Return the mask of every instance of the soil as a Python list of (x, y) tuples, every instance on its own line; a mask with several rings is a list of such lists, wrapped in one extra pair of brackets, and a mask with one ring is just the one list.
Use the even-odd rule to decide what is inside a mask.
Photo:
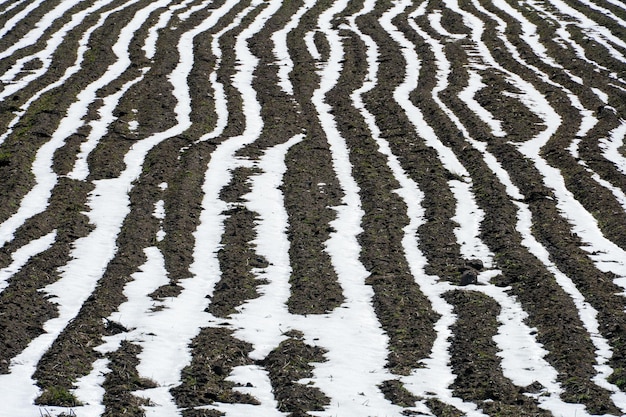
[[(595, 218), (606, 239), (626, 250), (626, 211), (610, 190), (599, 185), (596, 175), (626, 193), (626, 175), (603, 156), (602, 141), (626, 119), (626, 66), (580, 28), (568, 24), (567, 33), (583, 48), (585, 58), (557, 40), (557, 25), (533, 8), (510, 4), (537, 26), (537, 35), (554, 64), (545, 63), (521, 38), (522, 24), (489, 2), (460, 1), (458, 5), (484, 22), (482, 40), (502, 69), (486, 68), (479, 72), (485, 85), (474, 98), (501, 123), (508, 137), (498, 137), (458, 96), (469, 83), (468, 67), (475, 48), (470, 36), (454, 41), (444, 38), (425, 16), (412, 20), (429, 36), (443, 42), (450, 65), (449, 86), (437, 95), (464, 125), (464, 133), (432, 97), (438, 69), (435, 54), (406, 18), (421, 2), (415, 2), (392, 22), (412, 44), (420, 60), (419, 85), (410, 97), (443, 144), (450, 148), (470, 173), (475, 200), (484, 214), (479, 236), (494, 255), (497, 274), (490, 283), (507, 288), (528, 314), (527, 323), (549, 354), (545, 358), (557, 371), (564, 401), (583, 404), (591, 414), (621, 415), (608, 390), (594, 383), (596, 350), (573, 301), (542, 262), (529, 252), (516, 228), (518, 207), (478, 150), (468, 143), (467, 135), (483, 144), (505, 169), (533, 215), (532, 235), (548, 250), (552, 264), (571, 279), (598, 315), (599, 331), (612, 348), (610, 382), (626, 392), (626, 301), (612, 273), (598, 269), (558, 206), (556, 197), (533, 162), (522, 155), (517, 147), (543, 130), (541, 120), (514, 95), (519, 92), (505, 72), (516, 73), (543, 94), (563, 122), (541, 151), (541, 156), (561, 173), (568, 190)], [(180, 281), (189, 277), (202, 206), (204, 173), (217, 145), (244, 132), (246, 122), (241, 94), (232, 79), (239, 67), (234, 42), (268, 4), (243, 0), (194, 41), (194, 66), (187, 80), (192, 101), (191, 128), (152, 147), (142, 164), (142, 172), (129, 189), (130, 209), (116, 241), (117, 251), (89, 299), (40, 360), (34, 378), (42, 390), (37, 405), (78, 406), (70, 393), (77, 379), (90, 373), (103, 337), (126, 329), (106, 319), (126, 300), (122, 290), (146, 260), (144, 249), (155, 245), (163, 252), (169, 282), (150, 295), (157, 301), (180, 294)], [(0, 270), (11, 264), (14, 252), (29, 242), (56, 231), (55, 242), (14, 274), (0, 295), (0, 373), (9, 373), (10, 361), (44, 331), (44, 323), (58, 314), (56, 305), (40, 289), (58, 280), (76, 242), (93, 229), (85, 212), (94, 181), (118, 177), (125, 168), (124, 157), (133, 144), (176, 124), (176, 101), (168, 76), (180, 59), (176, 46), (181, 36), (226, 2), (218, 0), (181, 19), (176, 11), (167, 27), (160, 30), (154, 59), (147, 59), (141, 47), (164, 9), (157, 9), (130, 41), (130, 64), (120, 77), (98, 91), (83, 120), (84, 125), (55, 151), (51, 169), (59, 176), (48, 204), (41, 212), (26, 220), (0, 249)], [(311, 97), (321, 81), (318, 70), (328, 60), (331, 46), (316, 21), (333, 3), (321, 0), (305, 12), (286, 40), (292, 61), (293, 96), (280, 88), (272, 35), (285, 26), (304, 1), (287, 1), (246, 44), (258, 61), (253, 84), (264, 124), (257, 140), (237, 152), (237, 157), (258, 160), (267, 149), (302, 133), (305, 139), (288, 150), (282, 191), (288, 217), (291, 266), (289, 313), (301, 315), (328, 314), (346, 301), (325, 244), (334, 229), (331, 225), (344, 196), (334, 169), (330, 147)], [(417, 231), (419, 247), (426, 259), (425, 272), (454, 287), (443, 296), (457, 315), (450, 340), (454, 395), (478, 405), (489, 416), (549, 416), (532, 395), (542, 386), (519, 387), (503, 376), (495, 336), (499, 306), (493, 299), (462, 286), (462, 272), (476, 261), (464, 257), (455, 234), (456, 201), (448, 183), (460, 177), (448, 171), (393, 96), (411, 65), (379, 21), (396, 2), (379, 0), (374, 11), (355, 19), (360, 31), (375, 40), (380, 55), (378, 85), (363, 96), (366, 107), (407, 174), (422, 190), (425, 221)], [(388, 400), (408, 410), (421, 399), (437, 417), (460, 416), (462, 412), (436, 398), (416, 398), (399, 381), (429, 356), (436, 334), (434, 326), (439, 317), (412, 275), (401, 243), (410, 220), (397, 182), (360, 112), (353, 106), (351, 94), (363, 85), (367, 74), (366, 43), (346, 26), (346, 18), (362, 9), (363, 1), (354, 1), (332, 20), (344, 53), (340, 78), (325, 98), (349, 149), (352, 174), (359, 188), (363, 213), (360, 260), (368, 272), (375, 312), (389, 340), (387, 368), (399, 378), (386, 381), (379, 388)], [(245, 206), (251, 178), (260, 172), (248, 167), (236, 169), (219, 197), (228, 204), (218, 257), (222, 275), (209, 298), (208, 312), (225, 323), (223, 327), (205, 327), (190, 345), (193, 360), (182, 372), (182, 383), (170, 391), (185, 417), (216, 416), (221, 413), (201, 408), (214, 402), (255, 404), (258, 400), (237, 390), (227, 376), (235, 366), (254, 365), (266, 368), (280, 411), (298, 417), (324, 410), (330, 399), (316, 387), (298, 382), (312, 376), (313, 363), (324, 362), (325, 350), (307, 344), (299, 331), (292, 331), (263, 361), (249, 358), (252, 347), (234, 336), (227, 319), (247, 300), (258, 297), (261, 281), (253, 272), (269, 263), (255, 252), (255, 226), (260, 215)], [(140, 0), (111, 14), (92, 34), (81, 67), (62, 86), (50, 89), (30, 103), (14, 126), (15, 114), (39, 91), (59, 79), (76, 60), (81, 35), (99, 20), (94, 14), (67, 33), (43, 76), (0, 102), (0, 133), (9, 132), (0, 145), (0, 223), (12, 217), (35, 182), (31, 167), (40, 149), (50, 140), (76, 96), (117, 60), (113, 46), (123, 28), (151, 0)], [(105, 416), (142, 416), (145, 401), (132, 392), (155, 385), (136, 373), (140, 346), (127, 341), (108, 356), (111, 371), (105, 379)], [(114, 123), (89, 157), (89, 178), (80, 181), (67, 177), (106, 98), (146, 69), (143, 78), (127, 90), (116, 106)], [(208, 75), (214, 70), (227, 98), (228, 119), (224, 131), (212, 140), (198, 141), (217, 124), (215, 98)], [(0, 51), (16, 43), (59, 1), (46, 1), (0, 39)], [(448, 33), (470, 34), (461, 14), (447, 7), (447, 1), (433, 0), (425, 5), (426, 14), (441, 11), (440, 23)], [(37, 42), (0, 60), (0, 74), (8, 70), (21, 58), (43, 48), (52, 31), (70, 20), (67, 13)], [(611, 18), (579, 2), (565, 1), (624, 40), (626, 31)], [(583, 136), (577, 136), (582, 117), (569, 96), (573, 93), (585, 108), (594, 110), (599, 123)], [(26, 6), (20, 5), (10, 10), (0, 4), (0, 28)], [(304, 39), (311, 30), (320, 58), (312, 56)], [(153, 215), (155, 204), (163, 199), (166, 215), (162, 222)], [(626, 11), (615, 3), (601, 5), (626, 20)], [(502, 37), (517, 48), (521, 61), (510, 54)], [(125, 4), (124, 0), (112, 0), (102, 12)], [(70, 10), (73, 14), (93, 3), (86, 0)], [(24, 70), (38, 69), (42, 61), (32, 60)], [(229, 26), (248, 6), (253, 6), (237, 24)], [(573, 139), (578, 140), (578, 156), (569, 151)], [(212, 47), (216, 37), (222, 55), (214, 55)], [(488, 12), (507, 23), (501, 36), (499, 23)], [(605, 104), (595, 92), (599, 89), (608, 96)]]

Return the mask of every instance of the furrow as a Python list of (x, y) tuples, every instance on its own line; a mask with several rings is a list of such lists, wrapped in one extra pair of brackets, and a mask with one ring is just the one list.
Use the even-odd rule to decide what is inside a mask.
[[(541, 133), (538, 137), (543, 137), (550, 136), (551, 134), (549, 135), (544, 132), (545, 133)], [(603, 362), (604, 360), (602, 356), (601, 355), (598, 359), (598, 361)], [(523, 89), (527, 91), (532, 91), (533, 88), (531, 87)], [(580, 307), (581, 309), (579, 315), (580, 313), (581, 317), (584, 317), (584, 314), (582, 312), (582, 307)], [(533, 157), (529, 154), (527, 154), (525, 155), (531, 158)], [(532, 250), (530, 251), (534, 251), (535, 249), (531, 247), (528, 248)], [(540, 257), (537, 252), (534, 252), (536, 256)], [(492, 62), (490, 63), (495, 64), (496, 68), (498, 65)], [(525, 192), (526, 195), (528, 195), (528, 192)], [(520, 204), (517, 205), (521, 208)], [(557, 130), (553, 130), (554, 133)], [(526, 187), (522, 187), (523, 190)], [(590, 331), (592, 331), (592, 328), (590, 328)], [(475, 39), (478, 39), (476, 36)], [(554, 116), (552, 119), (554, 120)], [(554, 177), (552, 173), (552, 177)], [(491, 59), (490, 56), (489, 59)], [(531, 207), (533, 207), (532, 204)], [(520, 145), (523, 146), (525, 145)], [(509, 164), (511, 163), (510, 161)]]

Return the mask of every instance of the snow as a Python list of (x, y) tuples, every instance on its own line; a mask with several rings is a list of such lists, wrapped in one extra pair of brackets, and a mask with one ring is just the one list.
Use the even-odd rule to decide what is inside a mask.
[(53, 230), (53, 231), (44, 236), (31, 241), (14, 252), (11, 256), (13, 262), (6, 267), (0, 269), (0, 293), (8, 286), (8, 282), (12, 276), (25, 266), (32, 258), (48, 249), (56, 241), (57, 230)]

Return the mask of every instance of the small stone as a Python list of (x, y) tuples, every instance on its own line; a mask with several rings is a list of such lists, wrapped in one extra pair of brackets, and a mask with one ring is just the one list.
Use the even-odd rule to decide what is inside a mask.
[(477, 277), (478, 275), (476, 270), (472, 269), (467, 269), (462, 273), (461, 280), (461, 286), (465, 286), (471, 284), (476, 284), (477, 282)]

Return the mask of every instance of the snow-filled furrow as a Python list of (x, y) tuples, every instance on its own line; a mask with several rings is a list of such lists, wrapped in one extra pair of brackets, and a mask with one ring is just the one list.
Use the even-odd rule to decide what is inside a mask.
[(124, 94), (134, 85), (141, 81), (149, 68), (144, 68), (141, 75), (123, 84), (119, 90), (109, 96), (102, 98), (102, 105), (98, 110), (99, 119), (89, 121), (90, 132), (85, 141), (81, 143), (80, 150), (76, 158), (75, 164), (72, 170), (67, 175), (68, 178), (85, 181), (89, 175), (88, 158), (91, 153), (97, 146), (100, 140), (107, 134), (109, 125), (115, 121), (116, 119), (113, 113), (118, 103)]
[(534, 11), (547, 20), (551, 21), (558, 26), (555, 32), (558, 36), (555, 40), (564, 46), (567, 45), (575, 52), (576, 56), (583, 60), (597, 69), (600, 73), (607, 74), (610, 78), (614, 79), (624, 85), (626, 85), (626, 80), (620, 78), (618, 74), (614, 72), (600, 63), (588, 58), (583, 46), (576, 42), (571, 36), (567, 27), (574, 24), (572, 22), (562, 20), (555, 14), (550, 11), (543, 8), (541, 6), (538, 2), (528, 1), (526, 5), (533, 7)]
[[(573, 24), (600, 45), (605, 48), (612, 58), (626, 64), (626, 58), (623, 52), (620, 52), (616, 47), (622, 50), (626, 49), (626, 40), (621, 39), (611, 33), (609, 29), (600, 25), (582, 13), (562, 1), (555, 0), (550, 3), (560, 13), (565, 16), (570, 16), (567, 20), (569, 24)], [(540, 3), (534, 0), (527, 0), (526, 3), (546, 14), (551, 14), (543, 8)], [(566, 20), (562, 17), (555, 17), (555, 20), (560, 22)]]
[[(140, 375), (155, 382), (157, 387), (134, 393), (150, 400), (150, 406), (145, 407), (146, 415), (179, 416), (180, 412), (169, 390), (180, 383), (180, 372), (191, 360), (188, 344), (198, 333), (200, 328), (213, 320), (211, 315), (204, 312), (208, 303), (206, 296), (211, 293), (216, 280), (210, 278), (219, 277), (219, 265), (206, 269), (204, 246), (199, 243), (194, 254), (195, 261), (191, 268), (193, 277), (179, 281), (184, 290), (176, 297), (171, 297), (158, 303), (149, 296), (156, 288), (169, 282), (161, 252), (155, 247), (145, 249), (147, 260), (142, 269), (125, 288), (125, 294), (129, 299), (108, 319), (119, 322), (132, 330), (113, 337), (105, 338), (105, 343), (97, 349), (104, 353), (116, 350), (121, 340), (128, 340), (139, 345), (142, 349), (137, 370)], [(181, 60), (171, 79), (187, 80), (184, 74), (188, 74), (193, 63), (193, 57), (183, 54), (192, 46), (195, 37), (211, 28), (237, 4), (232, 0), (225, 3), (200, 24), (183, 35), (178, 45)], [(104, 393), (98, 375), (108, 372), (107, 362), (97, 362), (89, 376), (79, 383), (75, 395), (86, 403), (91, 398), (88, 408), (94, 414), (100, 410), (99, 404)], [(202, 222), (195, 235), (198, 242), (216, 236), (218, 246), (220, 233), (212, 233)], [(184, 92), (187, 111), (180, 132), (189, 126), (189, 96)], [(162, 202), (156, 202), (154, 216), (163, 219), (166, 215)], [(240, 14), (239, 20), (254, 8), (250, 7)], [(158, 242), (163, 236), (162, 228), (156, 236)], [(183, 326), (180, 320), (181, 315), (186, 317)], [(168, 185), (164, 183), (159, 186), (164, 190)], [(92, 381), (99, 381), (95, 388)], [(158, 304), (159, 310), (153, 310)]]
[[(158, 32), (164, 28), (166, 28), (175, 12), (181, 10), (190, 9), (189, 4), (193, 2), (193, 0), (186, 0), (180, 3), (172, 5), (164, 12), (160, 14), (157, 23), (149, 29), (147, 37), (142, 48), (147, 59), (152, 60), (156, 52), (156, 46), (158, 39)], [(206, 2), (202, 4), (206, 6)]]
[[(626, 273), (626, 252), (603, 236), (595, 219), (573, 196), (571, 192), (565, 187), (564, 180), (560, 172), (548, 164), (540, 155), (540, 150), (558, 129), (561, 123), (561, 118), (541, 92), (518, 74), (510, 72), (497, 63), (486, 46), (480, 40), (483, 33), (481, 19), (455, 7), (470, 22), (473, 29), (472, 37), (479, 48), (483, 61), (491, 67), (496, 68), (507, 76), (508, 80), (519, 89), (518, 99), (534, 113), (544, 121), (545, 129), (532, 139), (522, 144), (516, 145), (523, 155), (533, 161), (538, 169), (543, 175), (545, 185), (553, 190), (557, 199), (557, 206), (561, 212), (570, 223), (572, 227), (572, 231), (580, 235), (585, 245), (583, 249), (590, 252), (590, 257), (603, 272), (611, 271), (620, 277), (624, 277)], [(586, 131), (590, 122), (583, 119), (580, 129)], [(576, 102), (571, 94), (570, 98)]]
[(300, 7), (291, 17), (286, 26), (280, 30), (275, 32), (272, 36), (272, 40), (274, 44), (274, 52), (276, 59), (276, 63), (279, 67), (278, 71), (279, 83), (283, 91), (293, 96), (293, 86), (290, 79), (290, 74), (294, 66), (290, 56), (287, 44), (287, 37), (292, 30), (297, 27), (303, 15), (315, 5), (316, 0), (306, 0)]
[[(0, 39), (4, 36), (29, 14), (43, 3), (44, 0), (38, 0), (31, 3), (23, 9), (8, 20), (0, 30)], [(5, 13), (18, 6), (21, 2), (16, 2), (11, 6), (4, 10), (4, 14)]]
[[(255, 359), (262, 359), (285, 338), (283, 334), (293, 326), (286, 305), (289, 294), (289, 278), (290, 274), (289, 255), (289, 242), (286, 235), (287, 223), (287, 216), (279, 187), (286, 169), (284, 159), (289, 148), (303, 140), (303, 135), (297, 135), (286, 142), (266, 150), (259, 161), (255, 161), (254, 166), (262, 172), (254, 176), (250, 179), (251, 191), (243, 197), (247, 209), (256, 213), (258, 217), (255, 228), (256, 236), (254, 242), (256, 252), (267, 260), (269, 266), (253, 271), (257, 277), (267, 280), (259, 289), (259, 297), (249, 301), (237, 308), (238, 312), (230, 316), (234, 330), (234, 336), (252, 344), (253, 350), (249, 355)], [(250, 405), (218, 403), (208, 407), (224, 412), (227, 416), (243, 416), (252, 414), (262, 416), (280, 416), (271, 386), (268, 382), (267, 371), (259, 366), (241, 366), (233, 369), (229, 379), (251, 388), (247, 390), (238, 390), (253, 395), (261, 403), (254, 406)]]
[[(615, 14), (606, 8), (600, 6), (592, 1), (586, 0), (581, 0), (578, 2), (586, 6), (590, 9), (597, 11), (613, 20), (619, 27), (626, 27), (626, 21)], [(625, 44), (620, 45), (623, 47)], [(624, 39), (619, 39), (622, 41)], [(622, 3), (622, 7), (624, 6)]]
[(74, 63), (66, 69), (62, 77), (56, 81), (42, 88), (35, 93), (20, 107), (19, 111), (13, 113), (17, 116), (11, 120), (6, 129), (0, 136), (0, 145), (5, 141), (31, 105), (46, 93), (62, 86), (75, 74), (80, 70), (84, 59), (84, 55), (87, 50), (89, 41), (93, 32), (102, 26), (109, 16), (122, 10), (138, 2), (140, 0), (131, 0), (126, 3), (115, 8), (102, 13), (95, 24), (85, 30), (78, 43), (77, 53), (77, 57)]
[[(361, 248), (356, 237), (361, 233), (361, 221), (363, 213), (359, 194), (360, 190), (352, 174), (349, 149), (336, 124), (332, 109), (325, 97), (336, 85), (343, 70), (343, 45), (338, 31), (332, 21), (349, 5), (347, 0), (334, 3), (320, 14), (317, 21), (317, 29), (326, 39), (328, 50), (327, 60), (319, 65), (320, 86), (313, 92), (311, 100), (329, 146), (333, 169), (343, 195), (341, 205), (333, 207), (337, 214), (335, 219), (329, 224), (333, 228), (325, 245), (345, 300), (340, 307), (327, 314), (304, 316), (292, 316), (285, 326), (303, 331), (306, 342), (322, 347), (325, 351), (325, 362), (313, 365), (313, 376), (301, 383), (311, 383), (322, 391), (331, 401), (323, 411), (311, 413), (317, 415), (339, 415), (347, 412), (354, 415), (399, 415), (400, 409), (386, 400), (377, 385), (391, 377), (385, 369), (387, 350), (387, 339), (376, 316), (372, 303), (373, 292), (371, 287), (364, 282), (369, 274), (360, 261)], [(264, 238), (263, 249), (268, 252), (272, 250), (270, 231), (274, 228), (269, 224), (269, 229), (258, 238)], [(284, 264), (289, 262), (288, 244), (281, 253)], [(279, 307), (285, 311), (288, 293), (283, 293), (284, 297)], [(281, 207), (284, 221), (282, 231), (286, 230), (287, 211)], [(280, 336), (281, 327), (273, 326), (276, 336)], [(287, 236), (283, 233), (283, 242), (288, 243)], [(289, 276), (288, 272), (284, 277), (286, 283)], [(265, 354), (270, 352), (264, 347)], [(266, 210), (266, 216), (272, 214)]]
[[(531, 253), (541, 260), (555, 277), (559, 285), (573, 298), (581, 318), (597, 349), (596, 363), (602, 367), (608, 360), (612, 354), (608, 344), (598, 331), (599, 326), (595, 318), (597, 312), (587, 303), (569, 278), (560, 272), (549, 260), (545, 248), (536, 241), (530, 232), (530, 226), (523, 220), (531, 215), (527, 204), (515, 201), (518, 208), (518, 219), (517, 230), (524, 236), (523, 243)], [(472, 37), (483, 59), (488, 65), (501, 71), (509, 76), (511, 81), (515, 82), (527, 95), (535, 91), (531, 84), (525, 81), (517, 75), (509, 72), (497, 64), (484, 44), (481, 45), (482, 31), (482, 24), (479, 19), (450, 2), (446, 2), (448, 6), (457, 12), (462, 14), (472, 29)], [(548, 128), (539, 134), (540, 138), (550, 137), (556, 130), (560, 119), (540, 93), (536, 92), (533, 100), (528, 100), (525, 104), (530, 108), (535, 106), (534, 111), (544, 119)], [(548, 402), (544, 397), (541, 401), (543, 406), (549, 408), (554, 412), (563, 412), (567, 409), (558, 398), (561, 389), (556, 385), (552, 384), (553, 389)], [(525, 154), (530, 159), (541, 159), (538, 155), (540, 149), (535, 149), (533, 153)], [(606, 379), (613, 371), (604, 372), (601, 386), (605, 387), (609, 385)], [(560, 177), (560, 172), (550, 172), (551, 177)], [(448, 76), (443, 72), (438, 79), (444, 79)], [(537, 112), (537, 105), (546, 113)], [(615, 393), (617, 388), (613, 386), (610, 390)], [(515, 196), (520, 193), (516, 189)], [(465, 128), (460, 129), (466, 133)], [(511, 195), (514, 200), (519, 200)]]
[(2, 16), (6, 14), (12, 10), (20, 6), (20, 5), (29, 0), (20, 0), (16, 1), (10, 0), (2, 0), (4, 1), (0, 2), (0, 7), (2, 7), (2, 10), (0, 10), (0, 16)]
[(57, 183), (58, 177), (52, 168), (53, 157), (56, 150), (63, 146), (67, 138), (78, 130), (84, 123), (83, 118), (87, 113), (89, 105), (97, 99), (98, 90), (115, 80), (127, 70), (131, 63), (129, 53), (129, 45), (135, 33), (143, 24), (149, 15), (155, 10), (166, 5), (169, 0), (162, 0), (152, 3), (137, 12), (131, 21), (121, 30), (117, 41), (112, 48), (117, 60), (109, 66), (104, 74), (79, 93), (76, 101), (69, 106), (66, 116), (61, 120), (58, 127), (52, 135), (49, 141), (39, 148), (32, 166), (35, 184), (22, 200), (16, 213), (0, 225), (0, 247), (12, 240), (16, 230), (29, 218), (44, 211), (48, 204), (52, 190)]
[[(194, 252), (194, 261), (190, 268), (192, 277), (178, 281), (183, 290), (177, 297), (169, 298), (161, 303), (162, 309), (146, 315), (128, 315), (123, 313), (124, 309), (150, 309), (153, 302), (148, 296), (155, 284), (149, 282), (149, 273), (140, 273), (127, 289), (135, 295), (114, 314), (121, 323), (136, 328), (131, 333), (125, 336), (142, 347), (137, 368), (139, 374), (154, 381), (158, 387), (135, 393), (151, 400), (151, 406), (145, 408), (147, 415), (181, 415), (168, 389), (180, 384), (180, 371), (191, 361), (188, 344), (198, 333), (201, 327), (211, 323), (213, 316), (204, 312), (208, 303), (206, 296), (212, 293), (214, 284), (220, 279), (219, 264), (216, 257), (207, 257), (207, 253), (216, 253), (219, 247), (224, 208), (219, 203), (219, 191), (228, 183), (229, 162), (235, 161), (234, 152), (239, 147), (223, 146), (213, 154), (206, 175), (201, 221), (195, 233), (196, 245)], [(178, 46), (181, 60), (171, 79), (181, 79), (181, 74), (188, 74), (194, 59), (183, 51), (190, 50), (195, 36), (211, 28), (236, 5), (237, 1), (231, 0), (214, 11), (211, 16), (191, 31), (184, 34)], [(243, 140), (253, 140), (260, 127), (257, 106), (244, 103), (244, 112), (252, 113)], [(161, 256), (156, 248), (148, 249), (152, 254), (148, 259), (162, 278), (166, 272), (163, 267)], [(235, 25), (240, 23), (242, 18), (261, 5), (256, 2), (236, 16)], [(106, 371), (106, 364), (100, 364), (99, 368), (95, 367), (89, 380), (95, 379), (98, 372)], [(189, 98), (185, 89), (186, 102), (185, 123), (180, 128), (188, 127)], [(116, 340), (111, 339), (100, 348), (107, 351), (115, 348)], [(89, 388), (79, 388), (75, 394), (91, 395)], [(183, 325), (180, 320), (181, 315), (186, 317)], [(218, 178), (226, 178), (223, 184)], [(227, 152), (221, 155), (220, 149)], [(248, 62), (242, 56), (242, 62)]]
[(11, 255), (13, 262), (6, 267), (0, 269), (0, 293), (6, 288), (11, 277), (21, 269), (30, 259), (49, 248), (55, 241), (57, 230), (56, 229), (46, 235), (31, 241), (14, 252)]
[[(557, 371), (545, 361), (544, 357), (547, 353), (537, 341), (532, 330), (524, 322), (526, 315), (518, 301), (503, 289), (491, 284), (488, 280), (500, 272), (496, 270), (487, 270), (479, 275), (480, 286), (471, 286), (471, 289), (479, 291), (495, 299), (502, 308), (498, 320), (501, 324), (498, 330), (498, 334), (494, 339), (501, 352), (503, 375), (519, 386), (526, 386), (538, 380), (546, 389), (543, 393), (545, 398), (558, 397), (562, 390), (556, 382)], [(469, 258), (481, 259), (486, 266), (493, 265), (493, 255), (480, 239), (478, 233), (482, 216), (481, 211), (474, 203), (468, 207), (466, 202), (473, 202), (473, 196), (467, 184), (455, 180), (455, 184), (451, 184), (457, 198), (463, 205), (457, 204), (457, 212), (455, 219), (460, 225), (455, 231), (461, 247), (461, 253)], [(445, 108), (448, 115), (463, 133), (467, 141), (483, 153), (486, 162), (506, 186), (508, 195), (515, 200), (520, 199), (521, 195), (494, 157), (486, 151), (486, 146), (471, 138), (466, 128), (455, 115)], [(435, 53), (438, 70), (438, 81), (443, 84), (447, 80), (450, 69), (441, 45), (416, 26), (411, 25), (429, 44)], [(482, 111), (482, 107), (474, 108), (470, 99), (466, 102), (473, 111)], [(417, 16), (422, 10), (418, 9), (413, 15)], [(523, 344), (511, 343), (512, 339)], [(519, 346), (526, 346), (521, 353)], [(471, 88), (472, 77), (468, 88)]]
[(474, 112), (489, 128), (492, 135), (498, 137), (505, 137), (508, 133), (503, 130), (501, 121), (497, 119), (488, 111), (478, 103), (474, 97), (482, 89), (487, 86), (482, 81), (482, 77), (475, 71), (468, 68), (469, 80), (468, 85), (460, 92), (458, 96), (468, 107), (472, 108)]
[[(500, 18), (486, 10), (478, 2), (473, 1), (474, 6), (480, 11), (488, 16), (498, 22), (497, 28), (500, 33), (499, 37), (505, 44), (507, 49), (514, 59), (536, 74), (541, 81), (557, 88), (565, 93), (570, 101), (571, 105), (579, 112), (581, 120), (579, 126), (576, 136), (578, 138), (586, 136), (598, 123), (598, 119), (594, 116), (594, 112), (584, 107), (577, 95), (562, 85), (552, 81), (550, 77), (536, 67), (524, 61), (517, 50), (505, 35), (506, 25)], [(525, 19), (523, 15), (506, 3), (498, 3), (497, 7), (504, 11), (516, 19), (519, 20), (525, 34), (522, 38), (535, 52), (536, 56), (540, 58), (544, 63), (559, 68), (563, 68), (555, 64), (551, 64), (554, 62), (546, 53), (545, 49), (541, 45), (538, 38), (535, 34), (537, 29), (533, 24)], [(614, 194), (619, 199), (619, 191), (608, 182), (604, 180), (596, 173), (587, 167), (587, 171), (591, 172), (598, 184), (606, 188)], [(607, 155), (611, 155), (613, 162), (622, 158), (617, 149), (620, 145), (612, 150), (614, 151), (603, 154), (610, 160)], [(602, 91), (597, 89), (593, 89), (595, 94), (606, 103), (608, 96)], [(566, 74), (573, 80), (583, 85), (582, 80), (577, 80), (571, 73), (566, 71)], [(573, 139), (570, 148), (575, 149), (577, 141), (581, 139)], [(578, 162), (584, 165), (584, 161)], [(618, 127), (615, 131), (619, 131)], [(602, 139), (600, 142), (602, 147)], [(622, 166), (626, 167), (626, 163)], [(622, 172), (626, 172), (625, 168)]]
[[(86, 0), (71, 0), (61, 2), (52, 10), (46, 13), (38, 22), (34, 24), (32, 29), (18, 41), (7, 48), (0, 53), (0, 59), (4, 59), (15, 52), (28, 46), (33, 45), (40, 39), (48, 28), (58, 19), (62, 17), (65, 13), (78, 4)], [(0, 39), (22, 19), (39, 6), (44, 1), (40, 0), (33, 3), (12, 18), (0, 31)]]
[[(366, 93), (376, 87), (378, 80), (378, 64), (379, 54), (377, 45), (371, 38), (360, 31), (356, 23), (357, 15), (349, 19), (350, 27), (361, 39), (365, 43), (367, 50), (368, 73), (365, 82), (362, 87), (354, 92), (351, 97), (354, 105), (361, 113), (378, 147), (379, 152), (386, 157), (388, 166), (400, 186), (395, 192), (402, 198), (406, 205), (410, 222), (404, 229), (403, 250), (412, 272), (418, 283), (432, 284), (436, 277), (427, 276), (423, 269), (426, 262), (425, 257), (421, 252), (415, 238), (417, 229), (424, 220), (424, 215), (421, 203), (423, 195), (418, 186), (405, 171), (397, 157), (392, 151), (388, 141), (382, 138), (374, 117), (368, 110), (364, 104), (363, 97)], [(436, 380), (436, 395), (444, 394), (444, 397), (451, 397), (448, 386), (453, 379), (451, 372), (446, 366), (450, 356), (443, 354), (439, 363), (435, 363), (433, 355), (431, 359), (431, 366), (428, 371), (422, 370), (420, 375), (405, 379), (414, 394), (426, 396), (432, 387), (426, 390), (420, 382), (416, 383), (420, 377), (431, 382)], [(422, 400), (414, 405), (413, 410), (420, 413), (430, 415), (430, 411)], [(450, 312), (449, 306), (442, 306), (441, 300), (436, 298), (431, 291), (428, 295), (430, 301), (435, 301), (439, 307), (439, 312)], [(391, 22), (394, 16), (403, 11), (399, 8), (388, 12), (387, 22)], [(439, 344), (446, 335), (445, 331), (438, 336)], [(365, 6), (373, 7), (372, 2), (366, 2)], [(441, 321), (437, 324), (442, 327)], [(441, 373), (443, 367), (445, 372)]]
[[(521, 31), (520, 37), (527, 45), (531, 47), (535, 57), (540, 59), (543, 63), (550, 67), (557, 69), (568, 75), (569, 79), (581, 85), (585, 84), (580, 77), (574, 75), (568, 70), (554, 60), (548, 53), (547, 48), (541, 43), (537, 26), (524, 17), (523, 13), (513, 7), (509, 3), (498, 4), (493, 5), (508, 14), (519, 23)], [(562, 88), (564, 88), (553, 81), (544, 73), (534, 66), (526, 62), (521, 56), (516, 47), (512, 45), (506, 35), (507, 24), (498, 16), (484, 8), (480, 3), (473, 1), (472, 3), (477, 10), (486, 15), (497, 23), (496, 28), (499, 34), (498, 37), (503, 41), (512, 57), (537, 74), (546, 83)], [(568, 95), (572, 95), (571, 91), (566, 90)]]
[[(80, 11), (72, 16), (71, 20), (65, 24), (58, 30), (52, 34), (46, 43), (45, 48), (33, 54), (21, 58), (6, 72), (0, 76), (0, 81), (5, 84), (9, 84), (0, 92), (0, 101), (1, 101), (24, 88), (47, 72), (52, 62), (52, 55), (63, 41), (68, 32), (80, 25), (86, 17), (95, 13), (100, 9), (111, 2), (107, 0), (100, 0), (89, 7)], [(41, 63), (38, 69), (27, 71), (23, 69), (26, 63), (35, 61), (39, 61)], [(22, 76), (24, 72), (28, 72), (27, 76)]]
[[(594, 116), (594, 112), (584, 107), (581, 102), (578, 96), (564, 86), (553, 81), (548, 75), (532, 65), (525, 62), (521, 57), (517, 49), (505, 35), (506, 25), (500, 18), (485, 9), (475, 1), (473, 3), (476, 8), (498, 22), (497, 29), (500, 33), (499, 37), (505, 44), (507, 49), (514, 59), (536, 74), (541, 81), (557, 88), (565, 93), (570, 101), (571, 105), (579, 111), (581, 119), (579, 129), (576, 134), (577, 138), (583, 137), (597, 125), (598, 119)], [(496, 6), (519, 21), (520, 21), (522, 29), (525, 34), (522, 38), (533, 50), (538, 58), (548, 65), (564, 70), (567, 75), (574, 81), (580, 84), (584, 84), (581, 79), (572, 75), (561, 66), (555, 63), (553, 59), (548, 56), (545, 49), (541, 44), (536, 34), (536, 26), (524, 18), (523, 15), (506, 3), (499, 3), (494, 5)], [(608, 99), (607, 94), (596, 88), (591, 88), (594, 92), (602, 101), (606, 103)], [(580, 139), (573, 139), (571, 146), (577, 146), (573, 143)]]
[(624, 140), (626, 137), (626, 120), (621, 120), (621, 125), (609, 132), (607, 137), (599, 140), (599, 145), (602, 150), (603, 148), (603, 156), (614, 164), (617, 170), (626, 176), (626, 158), (620, 151), (624, 144)]

